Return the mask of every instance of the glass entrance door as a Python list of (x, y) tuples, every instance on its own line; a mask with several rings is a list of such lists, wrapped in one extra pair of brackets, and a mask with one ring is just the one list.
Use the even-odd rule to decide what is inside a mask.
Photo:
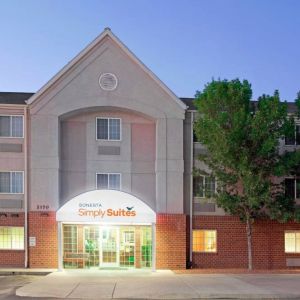
[(113, 227), (100, 227), (100, 234), (101, 232), (100, 241), (101, 245), (100, 246), (101, 251), (100, 252), (100, 267), (118, 267), (119, 265), (119, 228)]

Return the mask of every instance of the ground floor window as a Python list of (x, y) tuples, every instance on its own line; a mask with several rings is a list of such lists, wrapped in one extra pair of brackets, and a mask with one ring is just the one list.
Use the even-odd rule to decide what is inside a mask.
[(288, 253), (300, 253), (300, 231), (286, 231), (285, 234), (285, 252)]
[(193, 230), (193, 251), (196, 252), (216, 252), (217, 250), (217, 231), (215, 230)]
[(130, 267), (143, 268), (152, 266), (152, 230), (151, 226), (102, 226), (98, 225), (68, 224), (63, 224), (63, 264), (64, 268), (94, 268), (117, 267)]
[(23, 250), (24, 248), (24, 227), (6, 227), (0, 226), (0, 249), (3, 250)]

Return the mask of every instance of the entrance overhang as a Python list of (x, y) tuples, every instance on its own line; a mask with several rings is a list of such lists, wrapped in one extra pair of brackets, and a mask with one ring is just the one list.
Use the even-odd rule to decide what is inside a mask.
[(59, 222), (93, 223), (110, 224), (156, 224), (156, 214), (151, 208), (140, 199), (128, 193), (114, 190), (94, 190), (79, 195), (73, 198), (63, 205), (56, 213), (56, 220)]

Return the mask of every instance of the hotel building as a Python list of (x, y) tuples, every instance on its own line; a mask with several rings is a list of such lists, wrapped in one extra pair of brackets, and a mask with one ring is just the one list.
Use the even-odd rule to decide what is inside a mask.
[[(196, 268), (247, 268), (247, 246), (245, 226), (238, 218), (227, 215), (215, 203), (213, 197), (216, 190), (216, 180), (210, 176), (196, 176), (193, 170), (198, 168), (209, 172), (204, 164), (197, 159), (199, 153), (205, 153), (205, 148), (193, 138), (193, 124), (196, 114), (193, 99), (179, 98), (161, 81), (107, 28), (39, 90), (35, 93), (0, 92), (0, 267), (62, 268), (124, 268), (183, 269), (189, 266)], [(256, 223), (253, 230), (253, 268), (267, 269), (295, 267), (300, 266), (300, 227), (298, 223), (281, 224), (274, 221), (263, 220)], [(297, 178), (286, 178), (287, 186), (295, 198), (300, 197), (300, 185)], [(300, 143), (300, 139), (297, 134), (294, 140), (287, 141), (280, 146), (292, 149)], [(296, 107), (290, 104), (289, 108), (292, 112)]]

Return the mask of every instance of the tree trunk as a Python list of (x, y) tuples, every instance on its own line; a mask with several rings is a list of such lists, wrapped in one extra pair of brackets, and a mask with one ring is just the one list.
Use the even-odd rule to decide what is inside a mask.
[(246, 227), (247, 237), (248, 255), (248, 270), (252, 270), (253, 266), (252, 265), (252, 225), (251, 220), (249, 216), (247, 216), (246, 221)]

